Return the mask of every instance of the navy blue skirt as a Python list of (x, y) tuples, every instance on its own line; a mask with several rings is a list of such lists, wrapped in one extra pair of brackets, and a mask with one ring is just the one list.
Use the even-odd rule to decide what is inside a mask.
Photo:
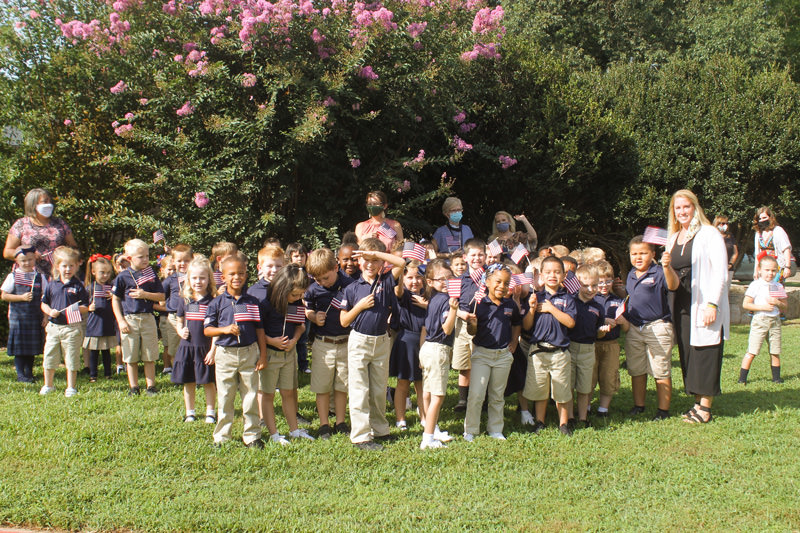
[(7, 354), (10, 356), (29, 356), (38, 355), (43, 353), (44, 338), (44, 331), (41, 325), (41, 317), (15, 317), (13, 316), (9, 318), (9, 330), (7, 346)]
[(390, 376), (411, 381), (422, 381), (422, 373), (419, 360), (420, 342), (420, 332), (401, 330), (393, 345), (389, 363)]
[(188, 343), (182, 341), (174, 357), (171, 378), (172, 383), (179, 384), (194, 383), (199, 384), (215, 383), (215, 378), (214, 366), (205, 365), (204, 360), (209, 350), (204, 347), (194, 346)]

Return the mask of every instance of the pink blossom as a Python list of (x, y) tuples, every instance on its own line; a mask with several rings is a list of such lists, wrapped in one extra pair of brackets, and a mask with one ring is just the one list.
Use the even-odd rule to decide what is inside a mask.
[(367, 66), (360, 69), (358, 76), (366, 79), (373, 80), (377, 80), (379, 77), (374, 71), (371, 66)]
[(327, 96), (323, 101), (323, 105), (326, 107), (334, 106), (338, 104), (337, 103), (331, 96)]
[(128, 87), (126, 83), (124, 81), (120, 80), (116, 85), (109, 89), (112, 94), (119, 94), (125, 91)]
[(154, 49), (153, 48), (152, 57), (156, 57), (162, 54), (162, 52), (158, 49)]
[(257, 77), (253, 74), (249, 73), (242, 74), (242, 79), (241, 83), (243, 87), (254, 87), (257, 81)]
[(187, 75), (194, 77), (198, 76), (202, 76), (206, 74), (208, 70), (207, 67), (208, 61), (199, 61), (195, 66), (195, 68), (189, 71)]
[(420, 23), (412, 23), (407, 26), (407, 31), (411, 37), (415, 39), (419, 37), (423, 32), (426, 28), (428, 22), (424, 22)]
[(124, 117), (127, 120), (131, 120), (135, 118), (134, 114), (130, 112), (129, 112), (125, 114)]
[(355, 102), (357, 103), (352, 104), (352, 110), (356, 111), (360, 110), (361, 106), (360, 102)]
[(170, 0), (169, 2), (163, 4), (162, 6), (162, 10), (163, 12), (173, 16), (177, 14), (178, 10), (176, 4), (174, 0)]
[(418, 154), (416, 158), (413, 159), (413, 161), (418, 163), (423, 161), (425, 157), (425, 150), (423, 149), (421, 149)]
[(186, 57), (186, 61), (195, 62), (197, 62), (204, 57), (205, 54), (197, 50), (192, 50)]
[(134, 126), (130, 124), (124, 124), (118, 126), (114, 129), (115, 134), (121, 137), (129, 137)]
[(185, 52), (189, 52), (193, 51), (197, 49), (197, 44), (193, 42), (188, 42), (183, 45), (183, 48)]
[(409, 181), (408, 180), (404, 180), (400, 185), (399, 183), (396, 191), (400, 193), (409, 191), (411, 186)]
[(501, 5), (493, 9), (487, 7), (483, 8), (477, 12), (474, 18), (472, 28), (472, 32), (478, 34), (496, 33), (498, 35), (503, 35), (506, 29), (501, 25), (504, 15), (504, 11)]
[(15, 29), (20, 30), (26, 27), (27, 25), (27, 23), (23, 21), (16, 21), (14, 25)]
[(187, 116), (192, 114), (195, 110), (194, 106), (189, 102), (191, 101), (186, 101), (183, 106), (176, 111), (177, 116)]
[(457, 151), (463, 152), (471, 150), (473, 147), (472, 145), (466, 142), (458, 136), (454, 136), (452, 143), (456, 150)]
[(455, 115), (454, 115), (452, 119), (455, 123), (459, 124), (463, 122), (466, 118), (466, 115), (464, 111), (460, 111)]
[(64, 125), (68, 127), (72, 125), (73, 124), (72, 120), (68, 119), (65, 119), (63, 122)]
[(311, 34), (312, 41), (316, 44), (320, 44), (326, 40), (326, 37), (322, 34), (321, 34), (317, 28), (314, 28), (314, 29)]
[(317, 50), (318, 56), (322, 59), (326, 59), (336, 52), (333, 48), (323, 47), (319, 46)]
[(498, 59), (502, 58), (497, 49), (499, 45), (495, 43), (489, 43), (485, 44), (481, 43), (476, 43), (471, 51), (467, 51), (461, 54), (461, 59), (467, 61), (472, 61), (480, 57), (485, 57), (489, 59)]
[(360, 159), (354, 158), (355, 159), (350, 159), (350, 163), (352, 168), (358, 168), (361, 164), (361, 163)]
[(517, 159), (515, 159), (505, 155), (501, 155), (500, 157), (499, 155), (499, 163), (500, 161), (502, 169), (507, 169), (516, 164), (517, 164)]
[(419, 123), (419, 122), (423, 122), (421, 121), (423, 120), (421, 116), (417, 115), (414, 120)]
[(183, 56), (179, 54), (177, 55), (175, 55), (173, 59), (176, 62), (183, 62)]
[(205, 192), (200, 191), (195, 193), (194, 200), (195, 205), (200, 208), (203, 208), (207, 206), (209, 202), (209, 199)]
[(472, 130), (476, 127), (476, 123), (463, 123), (459, 125), (459, 132), (463, 134), (467, 133)]
[(146, 98), (141, 98), (137, 101), (141, 104), (139, 105), (143, 105), (143, 106), (147, 104), (149, 100)]
[(34, 10), (29, 10), (28, 13), (28, 17), (32, 19), (35, 19), (39, 17), (40, 16), (39, 13)]
[(412, 45), (412, 48), (415, 50), (420, 50), (423, 48), (423, 44), (419, 41), (415, 41)]

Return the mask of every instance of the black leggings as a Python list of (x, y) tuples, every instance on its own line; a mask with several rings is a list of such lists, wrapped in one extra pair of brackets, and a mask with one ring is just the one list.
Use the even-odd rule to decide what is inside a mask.
[(30, 355), (31, 356), (15, 356), (14, 358), (18, 381), (29, 382), (33, 382), (33, 374), (34, 356)]
[(104, 376), (109, 378), (112, 374), (111, 369), (111, 361), (110, 350), (106, 349), (107, 350), (90, 350), (90, 361), (89, 365), (90, 373), (90, 377), (94, 378), (98, 378), (98, 362), (100, 354), (102, 354), (102, 360), (104, 371)]

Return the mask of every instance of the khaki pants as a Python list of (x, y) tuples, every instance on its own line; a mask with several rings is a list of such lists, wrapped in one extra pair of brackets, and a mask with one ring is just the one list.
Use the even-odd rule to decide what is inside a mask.
[(160, 328), (162, 336), (162, 343), (166, 351), (174, 358), (181, 339), (177, 331), (177, 317), (176, 313), (169, 313), (166, 317), (162, 314), (162, 320), (160, 320)]
[(660, 319), (640, 327), (630, 326), (625, 339), (625, 347), (627, 366), (629, 375), (633, 377), (648, 374), (659, 380), (671, 378), (671, 356), (674, 343), (672, 323)]
[(599, 385), (599, 394), (605, 396), (612, 396), (616, 394), (620, 387), (620, 378), (619, 365), (620, 347), (617, 340), (611, 340), (609, 341), (597, 341), (595, 344), (595, 351), (596, 361), (593, 372), (592, 387), (592, 391), (598, 383)]
[(574, 390), (581, 394), (589, 394), (592, 390), (592, 378), (595, 365), (595, 351), (594, 344), (585, 344), (574, 342), (570, 342), (569, 351), (571, 359), (571, 385)]
[(366, 442), (377, 436), (389, 435), (389, 426), (385, 416), (386, 404), (386, 388), (388, 383), (390, 344), (389, 335), (373, 336), (351, 331), (348, 343), (348, 386), (351, 427), (350, 441), (354, 443)]
[(255, 368), (260, 355), (258, 345), (256, 343), (245, 347), (228, 347), (216, 346), (215, 369), (218, 404), (218, 421), (213, 433), (214, 442), (221, 443), (231, 439), (231, 433), (234, 416), (234, 402), (237, 388), (242, 400), (242, 410), (244, 422), (243, 441), (247, 444), (261, 438), (261, 431), (257, 400), (259, 378)]
[(67, 371), (79, 371), (82, 367), (81, 350), (84, 337), (84, 331), (83, 322), (69, 325), (60, 325), (48, 322), (46, 326), (46, 340), (44, 348), (43, 368), (50, 370), (57, 369), (63, 357)]
[(340, 341), (348, 336), (340, 337), (324, 337), (324, 339), (331, 339), (336, 342), (327, 342), (321, 337), (316, 338), (312, 346), (312, 359), (310, 389), (317, 394), (327, 394), (335, 391), (348, 392), (348, 343)]
[(452, 360), (451, 366), (455, 370), (470, 370), (471, 366), (472, 346), (472, 336), (468, 334), (466, 322), (457, 317), (455, 324), (455, 330)]
[(489, 349), (474, 345), (472, 353), (471, 373), (464, 429), (465, 433), (479, 434), (482, 405), (488, 390), (488, 409), (487, 432), (492, 433), (502, 433), (504, 425), (503, 409), (504, 403), (504, 394), (513, 357), (507, 348), (499, 349)]
[(123, 316), (131, 329), (129, 333), (121, 333), (121, 344), (124, 362), (134, 364), (140, 362), (153, 362), (157, 361), (159, 357), (158, 336), (157, 328), (154, 315), (150, 313), (143, 313), (141, 314), (130, 314)]

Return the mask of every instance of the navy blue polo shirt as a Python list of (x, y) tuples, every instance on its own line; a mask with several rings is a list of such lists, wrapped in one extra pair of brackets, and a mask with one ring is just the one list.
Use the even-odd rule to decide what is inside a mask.
[[(178, 304), (182, 297), (180, 293), (182, 285), (178, 280), (178, 273), (173, 273), (165, 279), (162, 283), (165, 295), (165, 306), (168, 313), (175, 313), (177, 310)], [(184, 278), (184, 284), (186, 281), (184, 276)]]
[(445, 335), (442, 326), (446, 320), (450, 310), (449, 302), (451, 297), (445, 292), (434, 292), (429, 302), (424, 325), (426, 330), (425, 342), (432, 342), (446, 345), (452, 347), (454, 342), (454, 331), (449, 335)]
[[(55, 280), (48, 283), (45, 288), (42, 298), (42, 303), (46, 304), (53, 309), (60, 311), (64, 310), (71, 305), (77, 302), (81, 306), (88, 306), (88, 294), (82, 282), (77, 277), (73, 277), (65, 283)], [(49, 317), (49, 322), (60, 325), (67, 325), (67, 320), (66, 315), (63, 311), (59, 316), (55, 318)]]
[(147, 292), (154, 293), (164, 293), (163, 285), (156, 275), (153, 280), (137, 285), (137, 281), (141, 276), (145, 269), (141, 271), (134, 271), (129, 268), (124, 270), (115, 278), (112, 288), (112, 293), (120, 298), (124, 315), (135, 314), (152, 313), (154, 301), (142, 299), (135, 299), (129, 296), (129, 291), (139, 288)]
[(477, 332), (473, 338), (473, 344), (489, 349), (499, 349), (507, 347), (511, 340), (511, 328), (521, 324), (522, 317), (515, 302), (509, 298), (502, 299), (499, 305), (494, 304), (487, 296), (482, 299), (476, 308), (477, 324)]
[(351, 325), (352, 330), (365, 335), (379, 336), (385, 334), (387, 330), (387, 322), (391, 309), (397, 307), (397, 302), (394, 291), (396, 281), (390, 272), (381, 275), (374, 285), (367, 282), (362, 275), (359, 279), (345, 287), (343, 306), (344, 310), (349, 311), (362, 299), (372, 293), (374, 294), (374, 306), (359, 313)]
[(268, 288), (270, 284), (268, 280), (261, 278), (254, 284), (246, 289), (246, 294), (253, 296), (260, 302), (267, 300), (268, 296)]
[(473, 298), (479, 286), (470, 278), (469, 269), (460, 277), (461, 281), (461, 292), (459, 300), (459, 306), (460, 310), (467, 311), (471, 313), (474, 306)]
[[(563, 349), (568, 348), (570, 341), (568, 334), (568, 329), (562, 324), (550, 313), (542, 313), (536, 312), (534, 320), (534, 326), (530, 341), (531, 345), (535, 345), (539, 342), (546, 342)], [(577, 313), (574, 298), (561, 286), (556, 293), (550, 294), (547, 290), (543, 290), (536, 293), (538, 303), (548, 300), (557, 308), (575, 320)]]
[[(241, 305), (248, 304), (260, 307), (258, 301), (252, 296), (244, 294), (237, 300), (227, 292), (224, 292), (211, 301), (207, 309), (203, 328), (214, 327), (225, 327), (234, 323), (234, 305)], [(243, 347), (251, 345), (257, 341), (256, 329), (263, 329), (261, 321), (239, 321), (240, 335), (220, 335), (215, 344), (226, 347)]]
[[(619, 307), (623, 304), (624, 301), (609, 291), (609, 294), (604, 296), (599, 294), (595, 296), (595, 300), (603, 306), (606, 318), (615, 319)], [(608, 332), (601, 340), (605, 341), (610, 340), (615, 340), (619, 338), (621, 330), (621, 326), (617, 325)]]
[(649, 268), (645, 274), (637, 279), (635, 269), (631, 269), (626, 280), (626, 287), (629, 297), (624, 316), (632, 325), (639, 327), (658, 320), (671, 321), (668, 300), (668, 291), (662, 267), (654, 263)]
[(605, 311), (602, 305), (597, 302), (592, 298), (587, 302), (583, 302), (579, 297), (575, 297), (574, 300), (577, 313), (575, 318), (576, 322), (575, 327), (569, 330), (569, 337), (572, 342), (584, 344), (593, 344), (597, 336), (597, 331), (605, 322)]
[[(273, 307), (268, 298), (260, 303), (261, 311), (261, 323), (266, 335), (273, 338), (279, 338), (285, 336), (293, 339), (296, 329), (300, 324), (290, 322), (285, 320), (285, 315)], [(290, 305), (302, 305), (302, 300), (288, 303)]]
[[(114, 336), (116, 332), (115, 325), (116, 324), (110, 297), (94, 297), (90, 299), (94, 302), (95, 307), (94, 311), (88, 313), (86, 320), (86, 337), (93, 337)], [(94, 281), (89, 288), (93, 294), (95, 287), (100, 288), (101, 285)]]
[(326, 311), (326, 317), (325, 324), (322, 326), (313, 325), (315, 333), (320, 336), (339, 336), (349, 334), (350, 328), (345, 328), (341, 326), (340, 315), (340, 310), (331, 304), (335, 297), (340, 303), (344, 298), (343, 289), (355, 281), (340, 270), (338, 273), (336, 282), (329, 288), (323, 286), (316, 281), (309, 286), (304, 295), (304, 301), (307, 309), (314, 311)]
[(399, 329), (414, 332), (420, 332), (425, 323), (426, 315), (427, 310), (414, 304), (412, 298), (412, 293), (408, 290), (404, 290), (402, 296), (397, 299), (398, 303)]

